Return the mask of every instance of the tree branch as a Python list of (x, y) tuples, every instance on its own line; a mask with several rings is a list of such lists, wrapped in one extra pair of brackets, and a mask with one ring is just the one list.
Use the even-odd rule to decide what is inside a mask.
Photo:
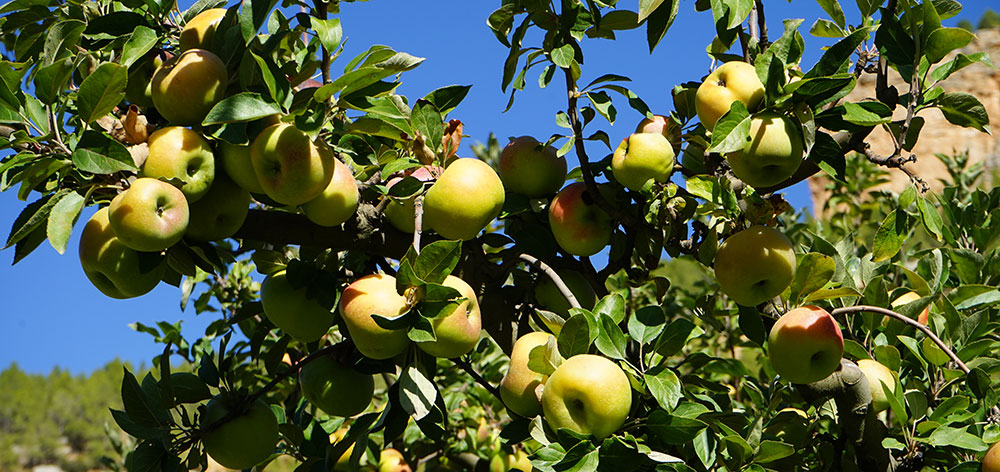
[(527, 262), (540, 270), (550, 278), (560, 292), (566, 299), (572, 308), (583, 308), (570, 289), (561, 278), (556, 271), (544, 262), (534, 257), (527, 254), (520, 254), (519, 258)]

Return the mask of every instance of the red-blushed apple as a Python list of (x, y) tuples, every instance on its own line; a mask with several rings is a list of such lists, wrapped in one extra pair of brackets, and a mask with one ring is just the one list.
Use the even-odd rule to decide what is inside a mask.
[(590, 256), (596, 254), (609, 244), (613, 230), (610, 216), (597, 206), (593, 199), (588, 193), (585, 183), (579, 182), (568, 185), (555, 196), (550, 204), (548, 217), (552, 233), (560, 247), (570, 254), (578, 256)]
[(328, 355), (325, 355), (315, 359), (303, 366), (299, 373), (298, 379), (303, 395), (307, 401), (329, 415), (344, 417), (350, 417), (361, 413), (371, 404), (374, 391), (374, 381), (372, 375), (359, 372), (350, 366)]
[(717, 281), (721, 290), (738, 304), (746, 306), (754, 306), (772, 299), (782, 293), (790, 284), (794, 277), (796, 265), (795, 253), (791, 242), (785, 235), (773, 228), (761, 226), (753, 226), (728, 237), (720, 246), (716, 255), (714, 267)]
[(180, 241), (189, 225), (189, 210), (188, 203), (183, 193), (172, 185), (154, 178), (139, 178), (134, 181), (129, 188), (115, 197), (108, 208), (110, 225), (121, 242), (132, 249), (145, 252), (157, 252), (166, 249)]
[(872, 407), (875, 412), (880, 412), (889, 409), (890, 405), (882, 385), (883, 383), (894, 395), (897, 391), (896, 386), (896, 375), (884, 365), (872, 359), (860, 359), (856, 363), (860, 370), (864, 373), (872, 394)]
[(177, 179), (184, 183), (180, 188), (190, 204), (195, 202), (207, 193), (213, 182), (215, 173), (215, 161), (212, 149), (208, 141), (197, 132), (187, 128), (176, 126), (170, 126), (155, 131), (148, 138), (149, 154), (143, 165), (141, 172), (142, 176), (160, 179)]
[(274, 325), (286, 333), (303, 342), (312, 342), (321, 338), (332, 326), (335, 318), (331, 310), (325, 307), (316, 300), (308, 297), (308, 291), (306, 287), (294, 287), (289, 280), (285, 270), (281, 270), (267, 276), (261, 285), (261, 291), (260, 295), (262, 307), (265, 315)]
[(325, 143), (312, 141), (309, 136), (290, 123), (279, 123), (264, 129), (254, 140), (251, 146), (251, 158), (256, 175), (265, 193), (275, 201), (287, 205), (299, 205), (307, 202), (320, 195), (330, 182), (335, 170), (335, 158), (332, 151)]
[(551, 146), (544, 147), (534, 138), (530, 136), (522, 136), (513, 139), (504, 147), (501, 153), (498, 166), (499, 174), (506, 191), (523, 195), (533, 198), (554, 194), (563, 186), (567, 172), (567, 163), (565, 157), (557, 155), (557, 150)]
[[(910, 291), (900, 296), (891, 302), (891, 307), (895, 309), (902, 306), (920, 299), (922, 297), (917, 293), (913, 291)], [(917, 321), (923, 325), (927, 325), (928, 321), (930, 305), (918, 314)]]
[(372, 274), (354, 281), (344, 291), (340, 299), (339, 306), (341, 316), (356, 347), (361, 354), (372, 359), (388, 359), (405, 351), (412, 344), (405, 329), (390, 330), (380, 327), (370, 315), (376, 314), (388, 318), (395, 318), (405, 313), (409, 308), (406, 298), (396, 292), (396, 281), (394, 277), (384, 274)]
[(165, 259), (161, 254), (141, 253), (128, 247), (117, 238), (110, 225), (107, 208), (101, 208), (94, 214), (81, 231), (79, 246), (79, 257), (83, 271), (92, 284), (109, 297), (119, 299), (138, 297), (147, 293), (157, 286), (164, 274), (166, 267)]
[(750, 121), (750, 140), (743, 149), (725, 155), (734, 174), (745, 183), (754, 187), (767, 187), (783, 182), (795, 173), (802, 161), (804, 146), (798, 124), (787, 116), (766, 112), (752, 117)]
[[(270, 408), (263, 400), (258, 399), (244, 411), (238, 412), (238, 415), (222, 424), (202, 437), (202, 443), (207, 454), (221, 465), (228, 468), (241, 470), (250, 468), (266, 459), (273, 453), (279, 439), (278, 422)], [(226, 404), (220, 396), (209, 401), (200, 422), (203, 427), (208, 426), (226, 417), (234, 406)]]
[(252, 163), (250, 149), (250, 145), (238, 145), (229, 143), (224, 141), (220, 141), (216, 150), (216, 155), (225, 173), (238, 185), (249, 192), (259, 194), (263, 194), (264, 190), (258, 179)]
[(497, 173), (486, 163), (474, 158), (461, 158), (453, 160), (425, 194), (423, 221), (425, 227), (432, 229), (446, 239), (469, 240), (475, 237), (492, 221), (500, 214), (505, 198), (504, 187)]
[(996, 442), (990, 447), (982, 459), (982, 472), (1000, 472), (1000, 442)]
[(207, 194), (196, 202), (190, 205), (190, 219), (185, 236), (194, 240), (211, 241), (225, 239), (232, 236), (238, 231), (245, 221), (249, 211), (249, 206), (252, 199), (250, 193), (233, 182), (225, 173), (220, 172), (215, 175), (213, 183)]
[[(389, 201), (385, 208), (384, 213), (392, 226), (401, 231), (413, 234), (415, 222), (414, 197), (403, 199)], [(434, 180), (444, 169), (434, 166), (422, 166), (411, 170), (406, 174), (422, 182), (426, 182)], [(387, 182), (386, 185), (389, 189), (404, 178), (401, 177), (394, 177)]]
[(189, 126), (200, 125), (213, 106), (224, 98), (229, 78), (226, 66), (219, 57), (209, 51), (201, 49), (190, 49), (164, 62), (154, 73), (151, 86), (153, 103), (157, 111), (172, 124)]
[(660, 184), (668, 181), (673, 169), (675, 154), (669, 141), (659, 133), (635, 133), (624, 139), (613, 154), (611, 165), (614, 179), (632, 191), (639, 191), (648, 180), (652, 179)]
[(430, 320), (436, 335), (435, 341), (417, 343), (417, 347), (430, 355), (441, 358), (453, 358), (461, 356), (471, 351), (479, 341), (481, 330), (481, 314), (475, 290), (463, 280), (449, 274), (442, 284), (458, 290), (466, 300), (459, 305), (450, 314)]
[(679, 123), (663, 115), (653, 115), (653, 118), (644, 118), (637, 126), (635, 133), (657, 133), (663, 135), (670, 142), (676, 156), (680, 153), (682, 144), (682, 130)]
[(825, 310), (819, 307), (808, 305), (791, 310), (779, 318), (770, 331), (767, 343), (768, 356), (775, 371), (789, 382), (797, 384), (806, 384), (822, 380), (834, 372), (840, 365), (844, 347), (843, 335), (835, 319)]
[(303, 212), (310, 221), (319, 225), (328, 227), (339, 226), (354, 215), (358, 207), (360, 195), (357, 182), (351, 169), (339, 160), (335, 160), (335, 170), (330, 182), (320, 195), (302, 205)]
[(708, 75), (696, 92), (695, 101), (696, 112), (703, 126), (710, 131), (714, 129), (715, 125), (719, 118), (729, 111), (733, 101), (741, 101), (751, 112), (756, 111), (764, 97), (765, 89), (753, 66), (745, 62), (733, 61), (724, 64)]
[(387, 448), (380, 452), (378, 472), (412, 472), (412, 468), (408, 465), (403, 456), (399, 451), (393, 448)]
[(566, 428), (579, 434), (592, 436), (599, 440), (604, 439), (622, 427), (630, 412), (632, 401), (631, 385), (627, 376), (621, 368), (612, 361), (604, 357), (590, 354), (581, 354), (571, 357), (558, 366), (545, 383), (542, 395), (542, 406), (544, 418), (549, 426), (554, 430)]
[(191, 49), (205, 49), (209, 47), (217, 27), (227, 13), (226, 8), (215, 8), (202, 11), (185, 24), (180, 34), (179, 45), (181, 51), (185, 51)]
[(505, 374), (499, 386), (500, 395), (506, 407), (513, 412), (524, 417), (531, 418), (541, 413), (541, 397), (543, 386), (547, 376), (533, 371), (528, 366), (530, 351), (536, 347), (546, 345), (550, 339), (555, 339), (552, 334), (538, 331), (527, 333), (516, 340), (513, 346), (507, 372)]

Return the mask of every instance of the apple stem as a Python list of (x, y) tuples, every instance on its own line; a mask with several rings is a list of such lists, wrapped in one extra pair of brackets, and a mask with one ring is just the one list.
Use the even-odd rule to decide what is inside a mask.
[(422, 230), (423, 208), (423, 194), (414, 198), (414, 223), (413, 246), (415, 252), (418, 256), (420, 252), (420, 243)]
[(583, 308), (572, 292), (558, 274), (547, 264), (535, 257), (525, 254), (520, 254), (519, 258), (527, 262), (545, 273), (553, 282), (562, 295), (565, 297), (572, 308)]

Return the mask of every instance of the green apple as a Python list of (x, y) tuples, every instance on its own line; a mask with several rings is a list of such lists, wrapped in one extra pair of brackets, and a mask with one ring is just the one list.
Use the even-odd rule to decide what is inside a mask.
[(111, 298), (122, 299), (137, 297), (146, 294), (156, 287), (163, 276), (166, 268), (165, 259), (161, 254), (141, 253), (128, 247), (118, 239), (111, 227), (107, 208), (101, 208), (94, 214), (81, 231), (79, 246), (79, 258), (85, 275), (100, 291)]
[(267, 276), (261, 286), (260, 298), (265, 316), (277, 327), (286, 333), (303, 342), (312, 342), (321, 338), (331, 327), (335, 318), (333, 313), (314, 299), (307, 297), (307, 287), (293, 287), (284, 269)]
[[(900, 296), (891, 302), (891, 307), (894, 309), (907, 304), (913, 302), (922, 298), (919, 294), (913, 291), (910, 291)], [(930, 306), (928, 306), (918, 315), (917, 320), (920, 323), (926, 326), (928, 322), (929, 312)]]
[(775, 371), (791, 383), (806, 384), (822, 380), (834, 372), (840, 365), (844, 347), (843, 335), (839, 326), (832, 316), (822, 308), (810, 305), (794, 309), (781, 316), (771, 329), (768, 339), (768, 356)]
[(536, 469), (533, 468), (527, 453), (523, 450), (518, 448), (514, 453), (507, 453), (502, 450), (498, 451), (491, 459), (489, 465), (489, 472), (507, 472), (512, 471), (531, 472)]
[(380, 454), (378, 472), (411, 472), (412, 468), (407, 464), (402, 454), (397, 450), (393, 448), (389, 448), (381, 451)]
[[(399, 200), (391, 200), (386, 206), (384, 210), (384, 214), (392, 226), (401, 231), (413, 234), (415, 222), (414, 198), (407, 198)], [(408, 175), (417, 179), (422, 182), (434, 180), (443, 170), (435, 166), (422, 166), (414, 169)], [(396, 177), (389, 180), (386, 184), (387, 188), (390, 188), (404, 178)]]
[(528, 366), (530, 352), (536, 347), (546, 345), (550, 339), (555, 339), (552, 334), (538, 331), (528, 333), (518, 338), (513, 345), (508, 369), (499, 386), (499, 390), (501, 398), (508, 409), (521, 416), (531, 418), (541, 413), (541, 398), (543, 386), (548, 376), (532, 371)]
[(172, 124), (193, 126), (201, 123), (213, 106), (224, 98), (229, 79), (225, 63), (213, 53), (202, 49), (190, 49), (164, 62), (155, 72), (152, 79), (152, 100), (157, 111)]
[(220, 172), (215, 175), (214, 182), (206, 195), (196, 202), (190, 205), (190, 220), (185, 236), (194, 240), (211, 241), (225, 239), (232, 236), (240, 229), (247, 217), (251, 200), (251, 194), (236, 184), (225, 174)]
[(783, 182), (794, 174), (802, 161), (804, 144), (798, 126), (791, 118), (766, 111), (755, 116), (750, 121), (750, 139), (743, 149), (725, 155), (734, 174), (745, 183), (754, 187), (767, 187)]
[(111, 227), (120, 241), (131, 249), (146, 252), (157, 252), (166, 249), (180, 241), (189, 225), (189, 210), (188, 203), (183, 193), (172, 185), (157, 179), (145, 177), (136, 179), (129, 188), (115, 197), (109, 207), (109, 219)]
[(582, 182), (578, 182), (569, 185), (562, 189), (553, 199), (549, 206), (548, 218), (553, 235), (561, 248), (572, 255), (581, 256), (590, 256), (599, 252), (609, 244), (613, 230), (610, 216), (597, 206), (587, 191), (586, 185)]
[(215, 160), (210, 144), (199, 133), (187, 128), (176, 126), (169, 126), (153, 132), (148, 139), (149, 154), (142, 167), (141, 175), (147, 177), (179, 180), (184, 183), (180, 188), (190, 204), (195, 202), (207, 193), (212, 184), (215, 174)]
[(485, 162), (472, 158), (454, 159), (424, 196), (424, 226), (433, 230), (443, 237), (449, 239), (469, 240), (475, 237), (492, 221), (500, 214), (505, 198), (503, 184), (495, 171)]
[[(568, 318), (570, 306), (569, 302), (558, 289), (553, 281), (546, 274), (542, 273), (534, 288), (535, 299), (542, 307), (557, 314), (564, 318)], [(577, 271), (566, 269), (560, 269), (556, 271), (560, 278), (568, 287), (582, 307), (589, 310), (597, 303), (597, 297), (595, 291), (585, 277)]]
[(339, 160), (335, 160), (335, 170), (329, 183), (320, 195), (302, 205), (302, 209), (307, 218), (318, 225), (330, 227), (339, 226), (354, 215), (358, 207), (360, 195), (357, 182), (351, 169)]
[[(202, 436), (202, 443), (207, 454), (222, 466), (232, 469), (247, 469), (267, 459), (274, 451), (279, 439), (278, 422), (270, 408), (263, 400), (258, 399), (244, 411), (215, 429)], [(209, 401), (200, 422), (202, 427), (206, 427), (222, 419), (229, 414), (231, 406), (226, 404), (220, 396)]]
[(371, 274), (355, 281), (346, 288), (340, 298), (339, 307), (341, 316), (356, 347), (361, 354), (372, 359), (388, 359), (405, 351), (411, 345), (406, 329), (389, 330), (379, 326), (370, 315), (375, 314), (388, 318), (395, 318), (409, 310), (406, 298), (397, 293), (395, 277), (384, 274)]
[(682, 130), (679, 123), (663, 115), (653, 115), (652, 118), (644, 118), (637, 126), (635, 133), (657, 133), (662, 135), (670, 142), (675, 154), (675, 156), (680, 153), (682, 144)]
[(530, 136), (522, 136), (511, 140), (503, 149), (500, 156), (498, 165), (499, 175), (507, 192), (520, 194), (533, 198), (554, 194), (563, 186), (567, 172), (567, 163), (565, 157), (557, 155), (557, 150), (551, 146), (544, 147), (534, 138)]
[(652, 179), (659, 183), (664, 183), (668, 181), (673, 169), (675, 155), (672, 145), (663, 135), (656, 133), (635, 133), (624, 139), (613, 154), (611, 165), (614, 178), (625, 187), (638, 192), (648, 180)]
[(479, 340), (481, 329), (481, 314), (475, 290), (463, 280), (448, 274), (442, 285), (457, 289), (465, 300), (449, 314), (441, 317), (432, 319), (431, 323), (434, 329), (436, 337), (435, 341), (416, 343), (419, 348), (430, 355), (440, 358), (455, 358), (468, 353), (475, 347)]
[(251, 146), (251, 158), (255, 172), (264, 191), (273, 200), (286, 205), (298, 205), (308, 202), (321, 194), (330, 182), (335, 170), (335, 158), (333, 152), (325, 143), (312, 141), (309, 136), (290, 123), (278, 123), (263, 130), (254, 140)]
[(298, 380), (304, 397), (312, 404), (329, 415), (344, 417), (350, 417), (361, 413), (371, 404), (374, 391), (374, 381), (372, 375), (362, 373), (328, 355), (315, 359), (303, 366), (299, 373)]
[(153, 106), (152, 97), (152, 77), (158, 67), (162, 65), (164, 59), (164, 55), (151, 52), (130, 67), (127, 78), (125, 93), (126, 100), (131, 104), (146, 108)]
[(753, 226), (728, 237), (719, 247), (715, 260), (715, 273), (720, 289), (738, 304), (746, 306), (754, 306), (772, 299), (780, 294), (789, 286), (794, 277), (796, 265), (795, 253), (791, 242), (785, 235), (775, 229), (762, 226)]
[(628, 377), (620, 367), (607, 358), (590, 354), (579, 354), (568, 359), (558, 366), (545, 383), (542, 398), (543, 415), (548, 425), (554, 430), (566, 428), (583, 435), (591, 435), (600, 441), (621, 428), (627, 418), (631, 408), (632, 398), (631, 386)]
[(258, 179), (252, 163), (250, 149), (250, 145), (238, 145), (229, 143), (224, 141), (220, 141), (216, 150), (222, 167), (227, 175), (237, 184), (242, 188), (252, 193), (261, 194), (265, 192)]
[(990, 447), (982, 459), (982, 472), (1000, 472), (1000, 442), (996, 442)]
[(884, 384), (893, 394), (897, 393), (896, 384), (896, 375), (884, 365), (872, 359), (862, 359), (856, 362), (859, 368), (865, 375), (872, 393), (872, 407), (876, 413), (889, 409), (890, 405), (881, 384)]
[(729, 111), (733, 102), (740, 101), (752, 112), (758, 108), (764, 97), (765, 91), (763, 84), (757, 75), (754, 66), (744, 62), (735, 61), (725, 63), (707, 76), (705, 80), (699, 87), (695, 96), (695, 109), (700, 121), (707, 130), (712, 131), (719, 118)]
[(180, 35), (179, 46), (181, 51), (185, 51), (191, 49), (207, 49), (211, 44), (212, 38), (218, 25), (226, 15), (228, 9), (220, 8), (215, 8), (202, 11), (184, 25)]

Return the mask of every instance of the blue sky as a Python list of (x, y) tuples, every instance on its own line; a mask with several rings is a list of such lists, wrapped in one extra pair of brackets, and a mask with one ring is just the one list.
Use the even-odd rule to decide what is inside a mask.
[[(565, 93), (560, 91), (561, 81), (557, 80), (547, 89), (538, 89), (536, 78), (541, 69), (529, 73), (526, 90), (519, 93), (511, 110), (502, 114), (509, 96), (501, 92), (500, 76), (507, 49), (497, 41), (484, 22), (500, 1), (438, 0), (429, 3), (406, 0), (376, 0), (342, 4), (341, 20), (346, 40), (344, 55), (332, 65), (335, 73), (351, 58), (374, 44), (382, 44), (427, 59), (418, 68), (404, 74), (399, 92), (414, 100), (437, 88), (451, 84), (474, 85), (464, 102), (448, 117), (463, 120), (465, 135), (460, 156), (471, 156), (468, 145), (485, 141), (492, 131), (504, 144), (508, 136), (533, 135), (540, 138), (567, 131), (556, 125), (555, 114), (566, 107)], [(79, 230), (95, 209), (89, 207), (81, 217), (65, 255), (60, 255), (46, 243), (16, 266), (10, 266), (13, 250), (0, 252), (0, 319), (4, 327), (4, 340), (0, 344), (0, 371), (15, 361), (26, 372), (46, 373), (56, 366), (78, 374), (91, 371), (117, 357), (137, 363), (147, 362), (162, 350), (149, 335), (133, 331), (127, 324), (183, 321), (183, 334), (190, 340), (196, 339), (214, 318), (212, 313), (195, 316), (193, 309), (179, 311), (180, 289), (164, 284), (141, 298), (115, 301), (102, 295), (84, 276), (76, 254)], [(672, 108), (669, 91), (677, 83), (700, 80), (712, 65), (704, 50), (714, 36), (710, 12), (694, 13), (692, 0), (682, 0), (679, 17), (653, 54), (648, 53), (644, 28), (618, 33), (618, 41), (588, 40), (584, 43), (585, 58), (583, 83), (609, 72), (633, 78), (628, 86), (642, 98), (654, 113), (667, 114)], [(782, 18), (806, 18), (800, 30), (808, 44), (802, 68), (811, 67), (831, 40), (808, 36), (808, 28), (817, 17), (826, 16), (813, 0), (798, 0), (793, 3), (782, 0), (765, 2), (769, 30), (773, 39), (782, 33)], [(612, 128), (598, 118), (592, 126), (606, 130), (615, 144), (631, 132), (642, 116), (617, 99), (618, 120)], [(14, 190), (0, 194), (0, 226), (3, 238), (25, 203), (17, 200)], [(951, 26), (964, 17), (976, 22), (988, 4), (986, 0), (967, 0), (965, 12), (945, 24)], [(804, 183), (785, 191), (788, 198), (796, 208), (809, 207), (808, 192)], [(593, 158), (601, 158), (608, 150), (590, 141), (587, 148)], [(851, 22), (854, 1), (841, 1)], [(636, 0), (620, 2), (624, 7), (635, 8)]]

